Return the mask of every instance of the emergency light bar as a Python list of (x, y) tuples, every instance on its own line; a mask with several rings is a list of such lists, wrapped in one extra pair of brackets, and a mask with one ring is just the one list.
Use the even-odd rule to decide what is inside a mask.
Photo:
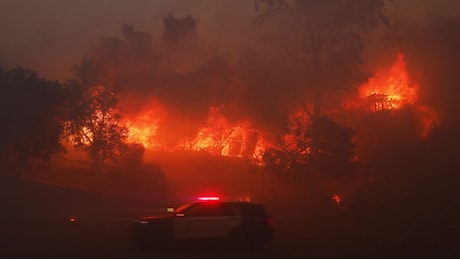
[(198, 199), (201, 201), (217, 201), (221, 199), (218, 197), (199, 197)]

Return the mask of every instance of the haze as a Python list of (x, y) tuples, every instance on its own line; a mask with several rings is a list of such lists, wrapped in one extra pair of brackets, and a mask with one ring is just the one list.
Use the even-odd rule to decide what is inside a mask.
[[(293, 17), (289, 11), (273, 16), (273, 6), (261, 4), (258, 12), (251, 0), (0, 0), (0, 122), (0, 203), (7, 214), (0, 214), (0, 255), (33, 257), (174, 258), (201, 256), (208, 258), (233, 258), (228, 252), (219, 252), (213, 257), (206, 252), (143, 253), (133, 249), (129, 241), (130, 221), (135, 214), (148, 213), (193, 200), (199, 195), (243, 197), (265, 204), (273, 217), (276, 234), (275, 246), (249, 253), (236, 254), (237, 258), (301, 257), (306, 258), (383, 258), (460, 256), (458, 192), (459, 174), (460, 88), (458, 76), (460, 65), (460, 0), (333, 1), (296, 0), (293, 8), (301, 15)], [(263, 22), (255, 24), (256, 17), (265, 18)]]
[[(221, 45), (231, 49), (251, 41), (251, 24), (255, 14), (253, 6), (253, 1), (249, 0), (153, 0), (135, 0), (131, 1), (117, 0), (102, 0), (98, 1), (84, 0), (45, 0), (39, 1), (29, 0), (0, 0), (0, 64), (6, 67), (14, 67), (18, 64), (37, 71), (44, 78), (61, 80), (71, 77), (71, 68), (74, 63), (78, 63), (90, 44), (95, 42), (99, 36), (119, 36), (122, 23), (133, 24), (137, 30), (152, 32), (154, 38), (158, 38), (162, 28), (162, 20), (171, 11), (177, 18), (190, 14), (199, 19), (199, 34), (206, 42)], [(458, 17), (460, 13), (460, 2), (455, 0), (408, 0), (402, 1), (398, 0), (388, 3), (388, 11), (393, 24), (402, 23), (422, 23), (434, 17)]]

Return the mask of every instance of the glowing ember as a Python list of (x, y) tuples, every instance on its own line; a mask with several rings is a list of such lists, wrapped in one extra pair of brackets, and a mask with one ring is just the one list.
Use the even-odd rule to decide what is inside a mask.
[(341, 203), (342, 199), (340, 195), (336, 194), (334, 194), (331, 198), (337, 205), (338, 207)]
[(83, 143), (87, 145), (92, 143), (92, 141), (94, 138), (93, 132), (88, 128), (87, 127), (83, 127), (82, 129), (83, 135)]
[(423, 128), (421, 129), (420, 136), (423, 137), (427, 137), (429, 133), (435, 126), (439, 124), (439, 120), (438, 115), (434, 110), (428, 107), (424, 106), (418, 106), (417, 108), (419, 113)]
[(389, 70), (382, 70), (376, 73), (374, 78), (370, 78), (368, 82), (360, 87), (360, 95), (363, 99), (367, 98), (369, 102), (369, 107), (370, 111), (389, 110), (401, 108), (404, 104), (414, 104), (418, 98), (418, 85), (410, 81), (410, 79), (406, 67), (406, 63), (403, 54), (399, 53), (396, 60)]

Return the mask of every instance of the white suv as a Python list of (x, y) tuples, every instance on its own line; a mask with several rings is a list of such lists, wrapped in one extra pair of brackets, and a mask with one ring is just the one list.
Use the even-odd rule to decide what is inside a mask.
[(266, 211), (263, 205), (249, 202), (242, 202), (222, 201), (215, 197), (207, 197), (180, 207), (171, 214), (156, 216), (152, 216), (140, 218), (133, 221), (133, 239), (136, 245), (142, 248), (149, 248), (162, 247), (168, 244), (180, 241), (203, 241), (204, 239), (223, 242), (232, 246), (247, 246), (267, 242), (273, 239), (273, 229), (271, 225), (271, 217)]

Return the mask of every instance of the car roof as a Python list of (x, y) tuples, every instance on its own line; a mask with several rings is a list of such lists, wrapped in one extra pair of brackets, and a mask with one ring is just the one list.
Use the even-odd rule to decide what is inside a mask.
[[(244, 214), (250, 214), (252, 215), (257, 214), (268, 215), (263, 204), (258, 203), (243, 201), (225, 201), (218, 200), (220, 201), (214, 201), (210, 203), (214, 203), (227, 204), (233, 205)], [(210, 202), (202, 201), (197, 201), (200, 203), (208, 203)]]

